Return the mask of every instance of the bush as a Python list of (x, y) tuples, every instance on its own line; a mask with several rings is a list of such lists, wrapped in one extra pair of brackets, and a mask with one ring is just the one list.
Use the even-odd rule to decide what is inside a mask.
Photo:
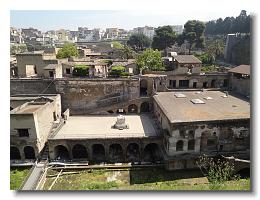
[(213, 64), (215, 60), (215, 58), (211, 55), (207, 53), (203, 53), (199, 55), (197, 54), (198, 55), (194, 55), (200, 60), (202, 60), (200, 61), (204, 64)]
[(124, 76), (126, 74), (125, 69), (125, 67), (121, 66), (113, 66), (111, 69), (110, 73), (108, 73), (112, 76), (119, 77), (120, 76)]
[(88, 76), (89, 74), (89, 66), (83, 65), (76, 65), (73, 70), (73, 76)]
[(222, 160), (218, 159), (215, 160), (211, 157), (209, 157), (205, 155), (201, 156), (200, 156), (196, 163), (197, 163), (198, 166), (203, 174), (207, 177), (209, 182), (212, 184), (217, 185), (224, 182), (232, 179), (237, 178), (234, 174), (234, 164), (227, 161)]

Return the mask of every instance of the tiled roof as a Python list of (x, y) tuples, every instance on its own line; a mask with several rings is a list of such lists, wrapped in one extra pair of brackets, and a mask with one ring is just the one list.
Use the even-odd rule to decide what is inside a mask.
[(190, 64), (198, 63), (202, 63), (199, 59), (192, 55), (177, 55), (172, 57), (179, 63), (192, 63)]
[(228, 71), (232, 73), (244, 74), (246, 75), (250, 75), (250, 65), (240, 65), (238, 66), (233, 68)]

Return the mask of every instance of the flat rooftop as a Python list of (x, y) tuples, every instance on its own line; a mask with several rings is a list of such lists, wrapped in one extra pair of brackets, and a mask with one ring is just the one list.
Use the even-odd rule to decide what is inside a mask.
[(133, 138), (152, 137), (157, 136), (155, 129), (151, 120), (148, 115), (124, 115), (126, 123), (129, 125), (129, 129), (125, 129), (121, 130), (111, 128), (115, 123), (117, 119), (117, 115), (109, 116), (70, 116), (64, 125), (55, 135), (50, 138), (53, 139), (94, 139), (99, 138), (97, 139), (104, 138)]
[[(156, 94), (153, 98), (158, 104), (171, 123), (189, 122), (202, 121), (227, 120), (232, 119), (241, 119), (250, 118), (250, 104), (248, 99), (242, 98), (237, 97), (230, 94), (224, 99), (225, 93), (220, 91), (210, 91), (204, 90), (204, 92), (192, 91), (170, 92), (160, 92)], [(179, 93), (183, 94), (186, 97), (175, 97), (178, 96), (183, 96), (177, 94)]]
[(10, 112), (12, 113), (13, 111), (13, 114), (28, 114), (33, 113), (43, 106), (44, 105), (38, 105), (40, 104), (36, 105), (32, 104), (27, 104), (26, 106), (19, 108), (18, 106), (18, 109), (14, 109), (14, 110)]

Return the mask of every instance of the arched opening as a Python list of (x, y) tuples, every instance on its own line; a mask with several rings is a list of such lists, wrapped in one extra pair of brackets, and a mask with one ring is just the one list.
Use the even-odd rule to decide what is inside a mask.
[(150, 110), (149, 106), (149, 102), (144, 102), (141, 104), (140, 111), (142, 113), (149, 112)]
[(34, 148), (30, 146), (26, 146), (24, 149), (25, 160), (26, 159), (35, 159), (35, 153)]
[(176, 151), (183, 151), (183, 142), (184, 141), (180, 140), (176, 143)]
[(17, 147), (13, 147), (13, 145), (10, 149), (10, 159), (12, 160), (17, 159), (21, 159), (21, 157), (19, 149)]
[(144, 79), (140, 81), (140, 96), (147, 96), (147, 90), (148, 84), (147, 80)]
[(134, 143), (130, 143), (127, 147), (126, 155), (127, 159), (127, 161), (132, 162), (136, 162), (140, 160), (140, 153), (138, 144)]
[(250, 178), (250, 168), (244, 168), (242, 169), (237, 172), (236, 171), (236, 175), (239, 175), (241, 179), (242, 178), (245, 179), (246, 178)]
[(124, 158), (123, 157), (123, 150), (120, 144), (112, 144), (111, 146), (110, 144), (109, 151), (109, 157), (111, 162), (123, 162)]
[(13, 110), (13, 107), (10, 106), (10, 111)]
[(55, 147), (54, 151), (54, 155), (55, 159), (60, 160), (66, 160), (70, 158), (69, 155), (69, 153), (66, 147), (62, 145), (59, 145)]
[(105, 161), (105, 149), (103, 145), (101, 144), (94, 144), (92, 147), (92, 157), (94, 161), (99, 161), (97, 162)]
[(88, 153), (87, 152), (86, 147), (80, 144), (77, 144), (73, 146), (72, 150), (72, 154), (73, 158), (77, 159), (86, 158), (88, 157)]
[(156, 143), (151, 143), (147, 145), (146, 146), (143, 151), (143, 160), (147, 162), (155, 162), (161, 160), (161, 155), (159, 147)]
[(215, 139), (207, 139), (207, 149), (210, 150), (217, 150), (217, 140)]
[(208, 87), (208, 83), (207, 82), (203, 82), (203, 88), (207, 88)]
[(138, 112), (138, 107), (134, 104), (132, 104), (128, 106), (128, 113), (133, 113), (137, 114)]
[(194, 150), (195, 148), (195, 140), (193, 139), (191, 140), (189, 140), (188, 143), (188, 150)]
[(215, 88), (216, 86), (216, 80), (213, 79), (211, 82), (211, 88)]
[(108, 114), (113, 114), (115, 112), (111, 110), (110, 110), (106, 112), (110, 113)]
[(195, 134), (193, 130), (190, 130), (188, 133), (188, 135), (189, 139), (193, 139), (194, 138), (194, 134)]

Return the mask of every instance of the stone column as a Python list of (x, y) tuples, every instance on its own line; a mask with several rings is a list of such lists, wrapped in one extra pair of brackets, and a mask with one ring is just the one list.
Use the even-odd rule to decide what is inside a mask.
[(201, 139), (199, 138), (197, 139), (195, 139), (195, 152), (199, 152), (200, 151), (200, 147)]
[(188, 140), (183, 140), (183, 151), (188, 151)]
[(23, 149), (25, 148), (19, 148), (21, 159), (21, 160), (25, 160), (25, 155)]
[(87, 145), (86, 147), (88, 154), (88, 160), (91, 161), (92, 161), (92, 156), (93, 158), (92, 153), (92, 149), (91, 145)]
[(107, 144), (104, 144), (105, 154), (105, 159), (106, 161), (110, 161), (109, 152), (109, 146), (111, 145)]

